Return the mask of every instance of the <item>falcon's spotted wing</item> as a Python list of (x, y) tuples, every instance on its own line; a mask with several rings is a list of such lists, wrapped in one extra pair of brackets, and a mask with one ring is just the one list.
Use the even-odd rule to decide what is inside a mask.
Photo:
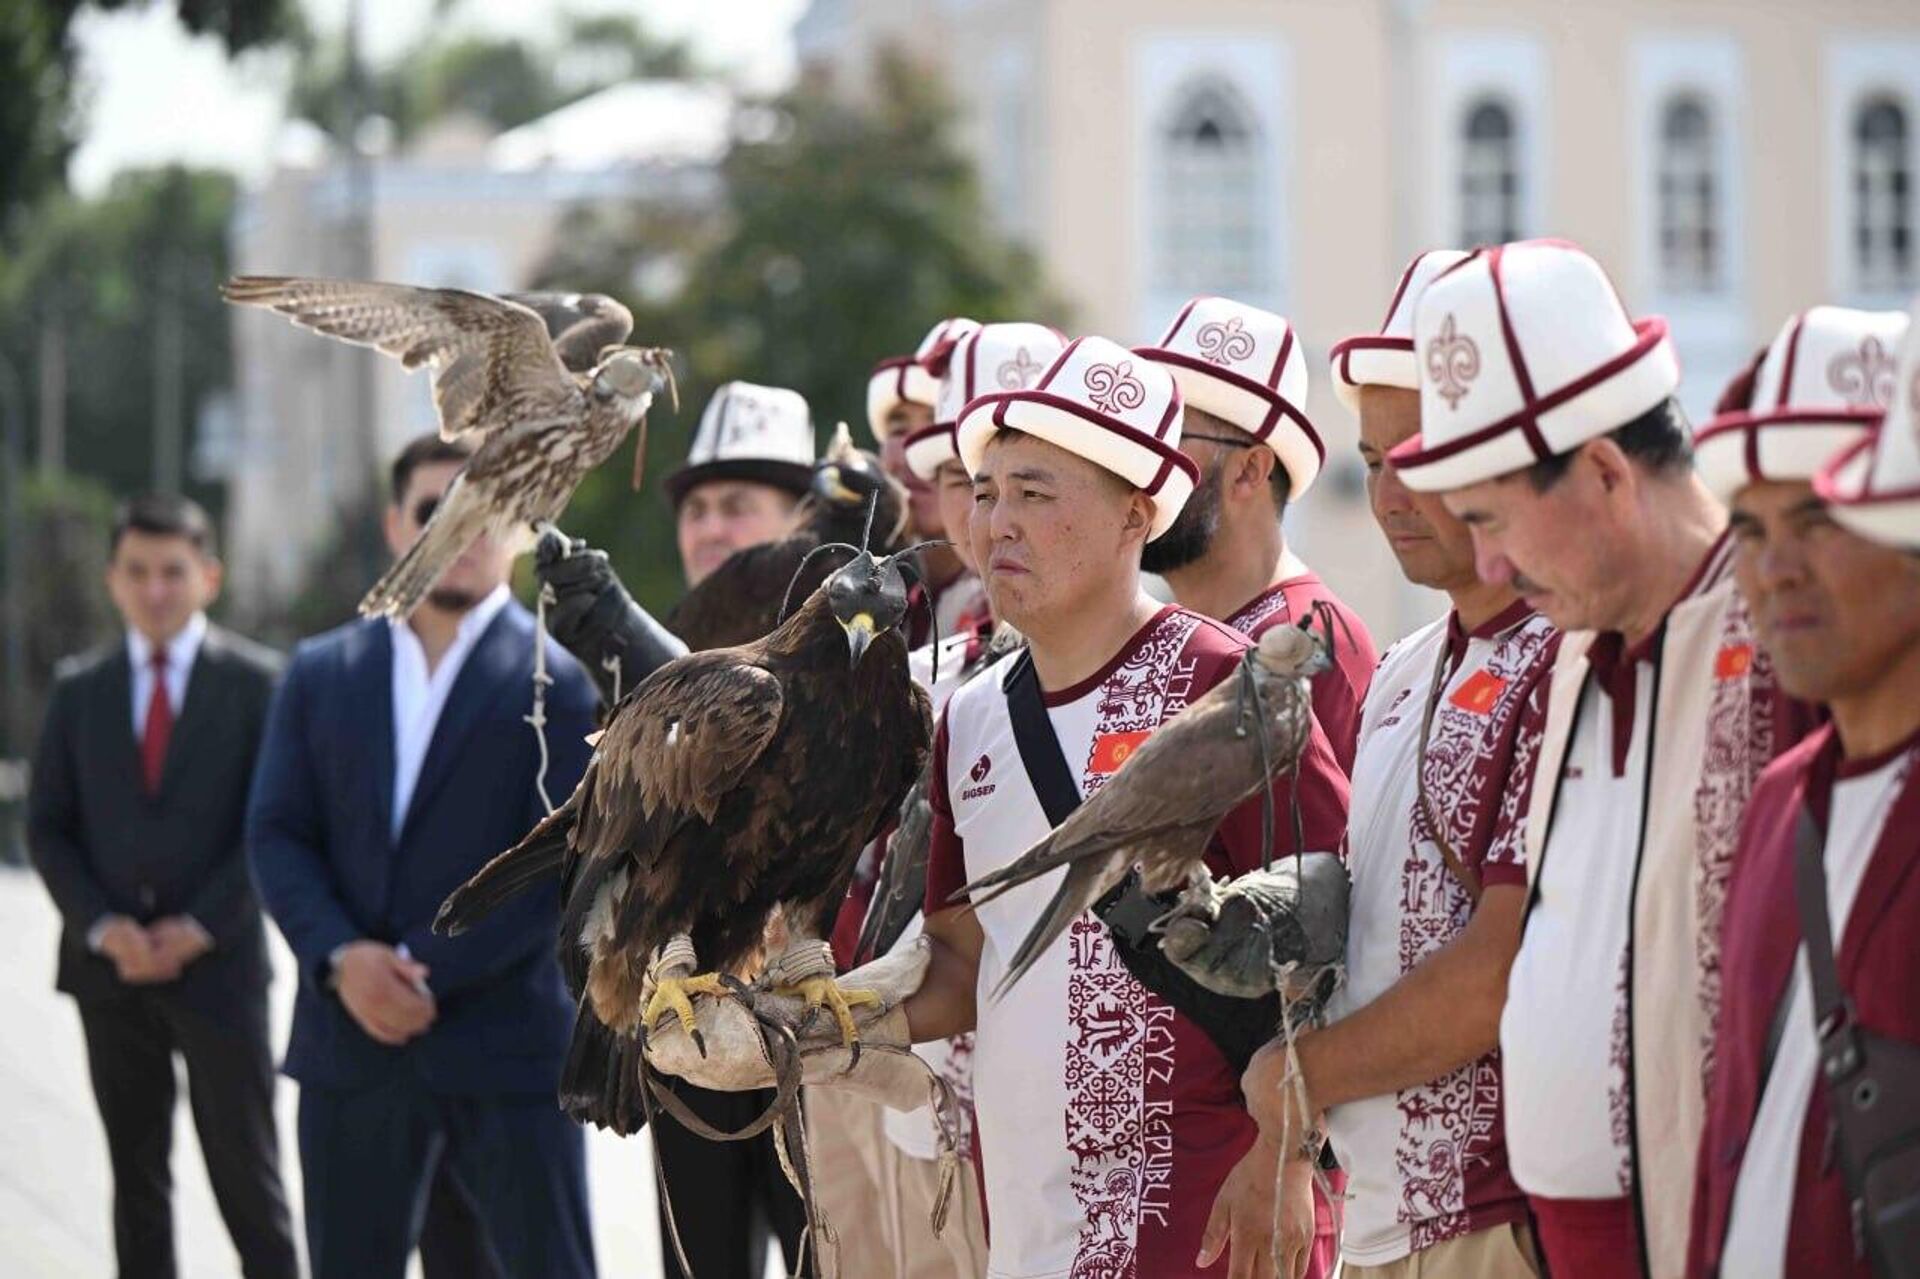
[(410, 370), (426, 365), (433, 371), (435, 399), (443, 438), (480, 437), (520, 419), (559, 417), (578, 392), (549, 339), (545, 320), (523, 305), (467, 290), (423, 288), (393, 284), (289, 277), (238, 276), (222, 287), (227, 301), (276, 310), (300, 326), (395, 356)]

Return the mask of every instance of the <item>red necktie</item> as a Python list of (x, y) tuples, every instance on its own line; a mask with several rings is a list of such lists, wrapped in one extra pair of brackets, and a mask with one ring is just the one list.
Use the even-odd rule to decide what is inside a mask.
[(157, 795), (174, 722), (174, 713), (168, 693), (166, 680), (167, 658), (165, 649), (157, 646), (153, 650), (150, 661), (153, 675), (153, 686), (147, 710), (141, 748), (144, 781), (149, 795)]

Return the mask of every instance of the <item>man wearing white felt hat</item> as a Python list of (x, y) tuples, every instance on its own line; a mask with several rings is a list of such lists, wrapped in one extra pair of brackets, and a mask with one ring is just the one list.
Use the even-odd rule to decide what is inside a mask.
[[(960, 459), (955, 434), (961, 411), (980, 392), (1024, 389), (1032, 385), (1065, 347), (1065, 337), (1047, 325), (1025, 323), (968, 324), (954, 340), (923, 348), (922, 368), (936, 380), (933, 409), (916, 427), (892, 431), (888, 441), (917, 483), (935, 493), (941, 526), (935, 534), (950, 539), (966, 574), (949, 584), (942, 598), (965, 601), (953, 624), (909, 655), (910, 672), (929, 692), (937, 715), (950, 695), (1000, 651), (989, 647), (993, 626), (992, 611), (966, 542), (973, 505), (972, 481)], [(935, 1122), (928, 1113), (883, 1111), (875, 1155), (875, 1194), (880, 1198), (879, 1233), (887, 1264), (875, 1269), (913, 1279), (949, 1274), (968, 1276), (985, 1273), (985, 1229), (975, 1182), (969, 1175), (958, 1185), (945, 1230), (936, 1239), (926, 1225), (940, 1186)], [(964, 1099), (971, 1099), (972, 1032), (916, 1045), (914, 1051)], [(911, 944), (921, 930), (917, 919), (897, 936), (895, 947)], [(877, 868), (879, 845), (870, 851)]]
[[(939, 505), (932, 483), (916, 475), (906, 460), (905, 442), (933, 422), (942, 371), (961, 340), (981, 327), (974, 319), (952, 316), (933, 325), (911, 356), (892, 357), (877, 365), (869, 380), (867, 404), (869, 423), (886, 472), (906, 489), (914, 536), (924, 541), (945, 538)], [(978, 583), (972, 579), (956, 547), (931, 547), (921, 553), (922, 579), (915, 589), (930, 607), (909, 610), (908, 640), (917, 647), (956, 630), (979, 596)]]
[[(1742, 473), (1728, 464), (1739, 583), (1786, 691), (1825, 706), (1831, 720), (1766, 770), (1752, 792), (1726, 903), (1720, 1018), (1688, 1269), (1701, 1276), (1899, 1273), (1878, 1226), (1884, 1203), (1860, 1205), (1857, 1130), (1843, 1123), (1837, 1144), (1829, 1138), (1834, 1116), (1854, 1112), (1864, 1079), (1892, 1089), (1878, 1111), (1899, 1115), (1903, 1080), (1884, 1074), (1888, 1046), (1920, 1047), (1920, 1007), (1912, 993), (1913, 954), (1920, 943), (1920, 877), (1912, 874), (1920, 815), (1920, 568), (1912, 423), (1920, 409), (1920, 352), (1905, 315), (1820, 307), (1792, 320), (1756, 366), (1746, 412), (1731, 411), (1701, 436), (1744, 437)], [(1822, 1079), (1825, 1051), (1852, 1039), (1858, 1058)], [(1843, 486), (1815, 474), (1825, 464), (1815, 437), (1828, 449), (1839, 440)], [(1878, 518), (1865, 532), (1890, 536), (1884, 544), (1854, 530), (1852, 515), (1870, 505)], [(1903, 335), (1908, 349), (1904, 368), (1895, 369)], [(1885, 455), (1892, 444), (1905, 453), (1904, 465)], [(1815, 978), (1817, 959), (1833, 976)], [(1898, 1136), (1897, 1119), (1880, 1133)]]
[(966, 566), (967, 577), (947, 587), (949, 595), (966, 597), (965, 605), (956, 611), (953, 630), (963, 630), (990, 614), (985, 589), (966, 546), (973, 502), (972, 479), (959, 455), (957, 428), (961, 412), (971, 400), (984, 393), (1028, 389), (1065, 348), (1066, 336), (1048, 326), (1030, 322), (993, 323), (968, 332), (950, 346), (928, 358), (928, 365), (938, 376), (936, 406), (928, 422), (900, 438), (902, 460), (914, 481), (934, 494), (940, 525), (933, 535), (948, 538)]
[(1319, 605), (1335, 614), (1336, 667), (1314, 681), (1314, 709), (1344, 769), (1351, 769), (1360, 708), (1378, 654), (1362, 622), (1287, 545), (1280, 520), (1287, 504), (1306, 495), (1324, 462), (1324, 445), (1304, 410), (1309, 385), (1305, 351), (1289, 321), (1275, 314), (1221, 297), (1200, 297), (1186, 304), (1159, 342), (1134, 353), (1165, 368), (1180, 388), (1185, 406), (1181, 447), (1201, 470), (1202, 479), (1169, 532), (1146, 547), (1143, 568), (1163, 575), (1179, 603), (1226, 622), (1255, 640), (1274, 626), (1297, 623)]
[[(1345, 982), (1328, 1006), (1333, 1024), (1300, 1038), (1297, 1080), (1312, 1107), (1326, 1110), (1328, 1134), (1347, 1176), (1340, 1247), (1343, 1274), (1359, 1279), (1534, 1279), (1539, 1270), (1527, 1201), (1510, 1174), (1502, 1125), (1499, 1022), (1527, 893), (1519, 813), (1502, 804), (1516, 772), (1525, 773), (1526, 707), (1551, 670), (1559, 635), (1506, 584), (1477, 578), (1471, 534), (1434, 495), (1410, 492), (1387, 454), (1421, 427), (1413, 330), (1415, 302), (1431, 279), (1467, 255), (1437, 249), (1417, 257), (1403, 276), (1379, 331), (1342, 340), (1330, 352), (1336, 392), (1358, 415), (1371, 511), (1407, 579), (1448, 594), (1451, 611), (1392, 646), (1372, 676), (1355, 757), (1347, 864), (1352, 878)], [(1257, 1057), (1242, 1084), (1257, 1117), (1270, 1128), (1285, 1120), (1281, 1084), (1290, 1066), (1284, 1046), (1270, 1046)]]
[[(1102, 338), (1069, 343), (1032, 385), (978, 395), (959, 413), (955, 443), (975, 489), (969, 539), (996, 614), (1031, 641), (952, 693), (941, 715), (931, 770), (932, 827), (924, 927), (934, 953), (924, 986), (905, 1006), (918, 1042), (975, 1029), (974, 1086), (991, 1233), (991, 1275), (1123, 1274), (1202, 1277), (1230, 1246), (1232, 1273), (1263, 1273), (1274, 1232), (1279, 1145), (1260, 1138), (1238, 1095), (1236, 1070), (1207, 1035), (1132, 977), (1117, 948), (1127, 945), (1096, 911), (1082, 915), (1009, 990), (990, 997), (1048, 895), (1017, 891), (975, 908), (952, 901), (963, 885), (1009, 862), (1052, 828), (1041, 795), (1056, 793), (1030, 775), (1013, 727), (1016, 719), (1051, 732), (1061, 778), (1080, 797), (1097, 790), (1156, 727), (1231, 673), (1250, 642), (1228, 627), (1184, 609), (1156, 604), (1141, 588), (1140, 551), (1173, 525), (1198, 473), (1180, 447), (1182, 397), (1167, 371)], [(1308, 848), (1335, 847), (1345, 832), (1346, 781), (1316, 725), (1297, 782)], [(1231, 813), (1219, 830), (1214, 874), (1245, 872), (1261, 864), (1259, 797)], [(1312, 1238), (1310, 1202), (1297, 1195), (1283, 1272), (1292, 1279)]]
[(668, 475), (663, 485), (675, 509), (678, 543), (688, 584), (695, 586), (737, 550), (779, 538), (787, 532), (796, 506), (811, 484), (815, 447), (811, 416), (804, 398), (795, 391), (737, 381), (718, 387), (706, 406), (682, 466)]
[(1389, 454), (1409, 489), (1441, 493), (1448, 509), (1472, 528), (1479, 577), (1506, 584), (1565, 632), (1544, 696), (1530, 779), (1514, 779), (1526, 816), (1527, 911), (1500, 1025), (1508, 1157), (1515, 1180), (1529, 1195), (1548, 1267), (1557, 1274), (1674, 1276), (1684, 1270), (1690, 1194), (1705, 1106), (1707, 1058), (1717, 1010), (1719, 915), (1743, 807), (1758, 770), (1792, 741), (1774, 678), (1734, 584), (1724, 509), (1691, 468), (1690, 432), (1673, 396), (1680, 373), (1661, 319), (1630, 319), (1605, 271), (1575, 245), (1538, 240), (1479, 250), (1431, 282), (1416, 303), (1414, 337), (1421, 381), (1421, 433)]

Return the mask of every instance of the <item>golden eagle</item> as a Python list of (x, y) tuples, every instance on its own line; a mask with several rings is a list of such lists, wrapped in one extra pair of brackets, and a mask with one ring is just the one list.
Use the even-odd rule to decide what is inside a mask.
[[(810, 1006), (828, 1007), (852, 1042), (851, 1004), (863, 1002), (863, 991), (842, 991), (817, 963), (861, 849), (893, 815), (929, 753), (932, 730), (928, 697), (909, 677), (905, 641), (897, 628), (908, 608), (900, 554), (883, 558), (844, 545), (855, 558), (832, 574), (776, 630), (751, 644), (686, 655), (658, 669), (617, 706), (574, 795), (514, 848), (496, 857), (443, 904), (435, 929), (456, 934), (525, 887), (557, 871), (562, 877), (561, 960), (580, 1006), (561, 1086), (561, 1103), (571, 1116), (625, 1133), (639, 1128), (643, 1031), (669, 1010), (693, 1033), (691, 997), (723, 991), (722, 975), (750, 967), (777, 910), (792, 939), (780, 962)], [(666, 965), (650, 972), (664, 947), (684, 954), (688, 940), (706, 972), (685, 978)]]

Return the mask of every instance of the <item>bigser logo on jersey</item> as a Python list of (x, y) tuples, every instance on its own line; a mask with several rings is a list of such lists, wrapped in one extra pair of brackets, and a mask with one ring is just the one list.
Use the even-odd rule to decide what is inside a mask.
[(987, 796), (993, 793), (996, 788), (994, 784), (984, 784), (992, 769), (992, 762), (989, 755), (983, 753), (969, 770), (968, 776), (976, 784), (962, 790), (960, 799), (969, 801)]

